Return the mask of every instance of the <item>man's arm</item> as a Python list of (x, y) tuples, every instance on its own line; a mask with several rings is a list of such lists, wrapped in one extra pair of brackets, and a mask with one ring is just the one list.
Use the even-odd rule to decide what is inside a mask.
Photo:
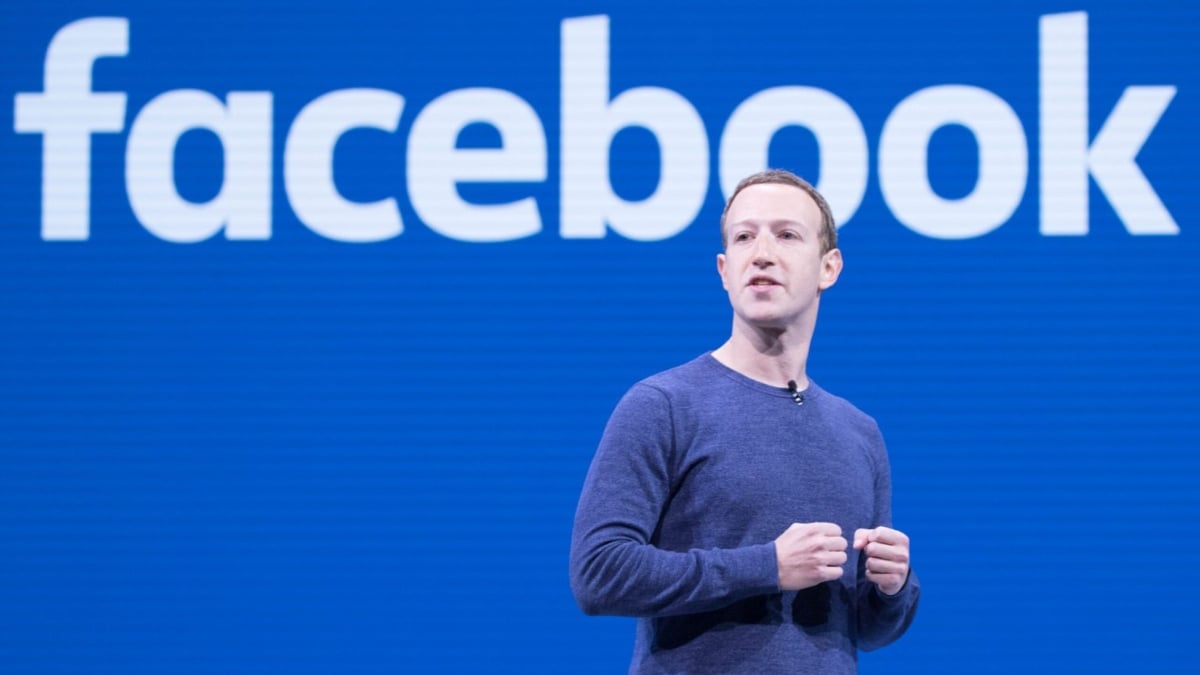
[(677, 450), (671, 406), (664, 392), (639, 383), (621, 400), (609, 421), (585, 481), (576, 514), (570, 556), (571, 585), (578, 603), (586, 613), (634, 616), (660, 616), (708, 611), (745, 597), (778, 591), (780, 579), (775, 542), (728, 549), (662, 550), (651, 543), (672, 490), (672, 464)]
[(919, 580), (911, 568), (910, 542), (907, 535), (891, 527), (891, 488), (890, 469), (882, 436), (878, 436), (875, 489), (877, 527), (869, 529), (860, 529), (855, 532), (853, 546), (860, 551), (857, 594), (858, 606), (859, 648), (869, 651), (889, 644), (904, 634), (914, 618), (920, 594)]

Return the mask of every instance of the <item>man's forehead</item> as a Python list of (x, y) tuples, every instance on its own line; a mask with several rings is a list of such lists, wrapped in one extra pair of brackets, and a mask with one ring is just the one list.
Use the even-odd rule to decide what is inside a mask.
[[(775, 227), (791, 225), (814, 230), (819, 229), (822, 219), (821, 212), (815, 201), (802, 189), (790, 185), (776, 184), (751, 185), (741, 191), (733, 201), (726, 216), (726, 227)], [(769, 188), (764, 191), (757, 188)], [(782, 190), (770, 189), (778, 187)]]
[(820, 210), (814, 199), (804, 190), (793, 185), (778, 183), (766, 183), (748, 186), (738, 193), (730, 205), (727, 219), (730, 224), (753, 222), (757, 223), (782, 222), (787, 221), (808, 224), (814, 224), (820, 221)]

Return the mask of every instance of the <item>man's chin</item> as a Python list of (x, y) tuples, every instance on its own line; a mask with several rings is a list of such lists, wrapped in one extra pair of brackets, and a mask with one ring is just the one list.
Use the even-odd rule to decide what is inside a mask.
[(788, 329), (788, 323), (785, 318), (773, 313), (750, 313), (742, 316), (743, 321), (749, 326), (757, 330), (770, 331), (782, 331)]

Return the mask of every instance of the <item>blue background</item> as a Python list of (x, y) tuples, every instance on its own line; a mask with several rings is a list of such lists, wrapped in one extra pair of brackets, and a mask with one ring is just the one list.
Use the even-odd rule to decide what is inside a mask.
[[(93, 135), (90, 239), (73, 243), (40, 239), (41, 136), (14, 132), (12, 104), (0, 105), (0, 671), (19, 673), (623, 672), (632, 644), (632, 619), (583, 617), (566, 584), (567, 547), (577, 493), (609, 410), (632, 382), (719, 345), (729, 334), (729, 309), (714, 268), (721, 203), (714, 156), (725, 121), (743, 99), (770, 86), (823, 87), (849, 102), (867, 130), (872, 168), (864, 203), (840, 232), (847, 270), (824, 301), (809, 371), (825, 388), (851, 399), (881, 423), (893, 458), (896, 525), (910, 534), (925, 593), (916, 623), (900, 642), (862, 658), (862, 672), (1179, 671), (1190, 667), (1197, 563), (1197, 339), (1196, 133), (1197, 11), (1182, 2), (853, 3), (736, 8), (728, 3), (376, 3), (372, 2), (9, 2), (1, 11), (2, 100), (41, 90), (46, 47), (58, 28), (89, 15), (129, 17), (130, 55), (96, 62), (93, 89), (128, 92), (125, 133)], [(666, 241), (568, 240), (558, 235), (559, 32), (563, 18), (609, 15), (613, 93), (648, 84), (678, 91), (698, 109), (707, 126), (713, 166), (706, 206), (688, 229)], [(274, 92), (274, 232), (268, 241), (162, 242), (137, 223), (124, 186), (124, 152), (130, 121), (152, 97), (180, 88)], [(1038, 18), (1045, 13), (1089, 11), (1091, 135), (1127, 86), (1171, 84), (1179, 89), (1137, 160), (1181, 230), (1177, 236), (1131, 236), (1093, 183), (1087, 237), (1039, 235), (1037, 180)], [(958, 242), (927, 238), (900, 225), (882, 199), (875, 165), (880, 129), (897, 102), (923, 87), (954, 83), (978, 85), (1006, 99), (1024, 124), (1032, 163), (1024, 199), (1009, 221), (988, 235)], [(423, 226), (404, 196), (405, 140), (417, 111), (445, 92), (475, 85), (508, 89), (534, 106), (548, 134), (548, 179), (540, 184), (462, 192), (478, 202), (536, 196), (545, 228), (523, 240), (480, 245), (448, 239)], [(312, 233), (291, 212), (281, 180), (283, 137), (300, 108), (322, 93), (350, 87), (388, 88), (407, 100), (397, 132), (353, 130), (338, 145), (337, 182), (349, 199), (398, 198), (405, 233), (373, 245), (335, 242)], [(611, 166), (615, 191), (631, 200), (651, 194), (658, 176), (655, 139), (635, 127), (614, 138)], [(978, 173), (972, 136), (949, 126), (931, 140), (930, 181), (944, 197), (967, 195)], [(213, 134), (187, 133), (176, 154), (180, 194), (199, 203), (221, 188), (220, 146)], [(816, 144), (810, 132), (793, 127), (775, 137), (770, 161), (816, 178)], [(486, 128), (460, 140), (487, 146)]]

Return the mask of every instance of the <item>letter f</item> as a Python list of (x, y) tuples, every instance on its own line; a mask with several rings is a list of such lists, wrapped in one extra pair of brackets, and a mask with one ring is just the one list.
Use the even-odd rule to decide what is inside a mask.
[(74, 22), (60, 29), (52, 39), (47, 50), (44, 73), (44, 93), (18, 93), (15, 98), (14, 130), (19, 133), (43, 133), (42, 237), (46, 240), (86, 240), (89, 235), (91, 136), (92, 132), (121, 132), (124, 127), (126, 97), (124, 93), (92, 93), (92, 64), (102, 56), (125, 56), (128, 52), (128, 20), (124, 18), (90, 18)]

